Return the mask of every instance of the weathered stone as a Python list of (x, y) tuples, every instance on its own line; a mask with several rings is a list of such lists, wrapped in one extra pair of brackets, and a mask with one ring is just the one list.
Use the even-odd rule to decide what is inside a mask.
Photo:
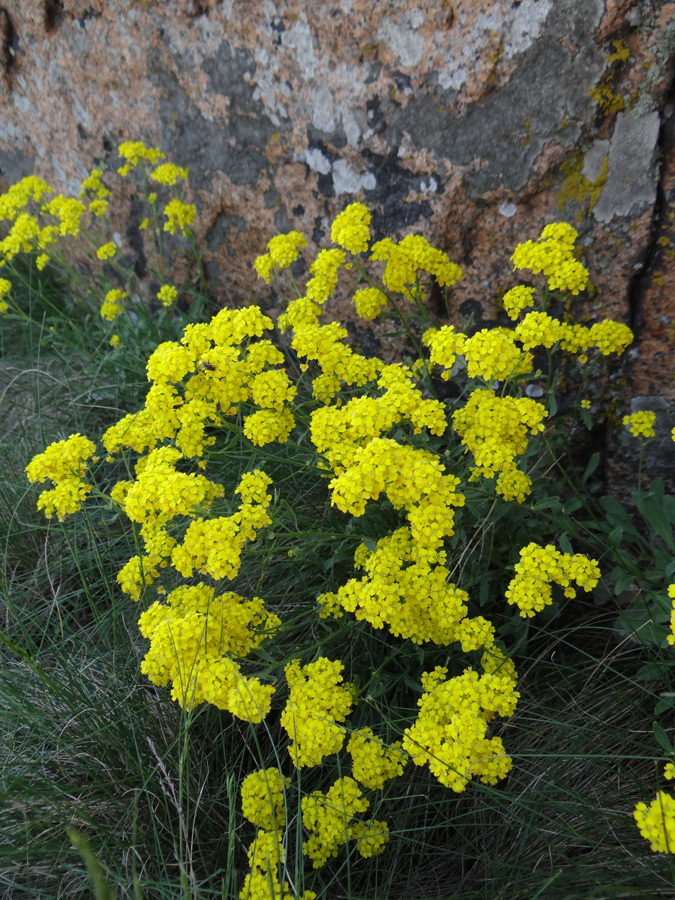
[[(313, 252), (329, 238), (329, 220), (349, 202), (363, 198), (371, 207), (377, 237), (419, 231), (444, 248), (465, 272), (449, 301), (459, 323), (498, 321), (498, 292), (515, 284), (509, 257), (518, 241), (535, 238), (546, 223), (564, 218), (577, 226), (595, 289), (592, 297), (575, 301), (590, 321), (612, 314), (636, 329), (635, 352), (624, 358), (617, 403), (626, 412), (632, 392), (674, 403), (675, 241), (674, 105), (675, 3), (671, 0), (384, 0), (322, 0), (309, 6), (296, 0), (107, 0), (3, 0), (0, 27), (0, 172), (4, 186), (33, 171), (73, 195), (93, 163), (115, 171), (119, 141), (140, 139), (163, 148), (176, 163), (190, 166), (190, 188), (198, 210), (197, 229), (215, 296), (222, 301), (271, 300), (268, 288), (256, 279), (251, 263), (274, 233), (292, 228), (304, 230)], [(115, 230), (125, 236), (139, 272), (148, 262), (129, 188), (120, 187), (113, 213)], [(333, 307), (342, 319), (355, 319), (347, 296)], [(367, 342), (374, 345), (382, 329), (375, 325)], [(378, 343), (389, 354), (390, 341)]]

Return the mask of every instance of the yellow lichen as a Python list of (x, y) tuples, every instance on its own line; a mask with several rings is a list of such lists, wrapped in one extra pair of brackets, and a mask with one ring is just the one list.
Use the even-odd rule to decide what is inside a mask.
[(609, 161), (609, 157), (604, 157), (598, 177), (593, 181), (584, 175), (582, 170), (584, 161), (583, 156), (580, 152), (562, 164), (562, 170), (565, 176), (560, 189), (557, 193), (557, 205), (559, 210), (563, 211), (569, 202), (576, 202), (582, 204), (589, 201), (588, 212), (592, 211), (598, 200), (607, 180)]

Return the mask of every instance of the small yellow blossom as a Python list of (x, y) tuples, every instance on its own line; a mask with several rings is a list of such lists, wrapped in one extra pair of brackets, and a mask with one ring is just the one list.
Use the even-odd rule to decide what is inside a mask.
[(174, 286), (168, 285), (163, 285), (157, 293), (157, 297), (166, 308), (170, 306), (177, 300), (177, 290)]
[(172, 234), (178, 229), (184, 236), (188, 229), (193, 223), (196, 216), (196, 208), (194, 204), (187, 204), (177, 199), (173, 199), (165, 206), (164, 211), (167, 221), (164, 225), (164, 230)]
[(654, 427), (656, 417), (656, 413), (652, 411), (640, 411), (623, 417), (623, 425), (628, 427), (631, 435), (640, 439), (648, 439), (657, 436)]
[[(150, 173), (150, 178), (160, 184), (167, 186), (174, 186), (178, 180), (187, 181), (188, 175), (188, 169), (179, 167), (171, 163), (167, 163), (160, 166)], [(148, 197), (150, 203), (155, 202)]]
[(122, 300), (127, 297), (127, 293), (117, 289), (111, 289), (106, 295), (100, 310), (100, 316), (108, 321), (113, 321), (117, 316), (123, 312)]
[(112, 242), (107, 242), (107, 243), (99, 247), (96, 252), (96, 255), (99, 260), (105, 260), (114, 258), (117, 252), (117, 246)]

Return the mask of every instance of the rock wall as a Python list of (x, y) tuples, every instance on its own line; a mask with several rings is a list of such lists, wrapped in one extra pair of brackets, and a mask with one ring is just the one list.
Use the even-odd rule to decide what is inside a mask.
[[(197, 231), (206, 244), (209, 276), (218, 295), (225, 299), (268, 298), (250, 265), (272, 234), (297, 227), (317, 246), (326, 238), (329, 219), (348, 203), (361, 198), (374, 210), (374, 227), (380, 236), (420, 232), (447, 251), (465, 272), (452, 298), (458, 321), (488, 322), (499, 316), (497, 294), (513, 284), (509, 256), (518, 241), (537, 236), (546, 223), (565, 218), (579, 229), (595, 289), (585, 308), (587, 315), (620, 318), (636, 330), (637, 341), (615, 378), (614, 400), (602, 400), (605, 418), (637, 408), (655, 408), (662, 433), (675, 425), (675, 2), (631, 0), (317, 0), (47, 0), (2, 0), (0, 7), (0, 173), (7, 184), (32, 171), (74, 195), (94, 161), (116, 169), (118, 142), (140, 139), (163, 148), (174, 162), (191, 167), (190, 184), (199, 213)], [(653, 470), (673, 471), (673, 444), (665, 441), (648, 462)], [(377, 345), (377, 329), (366, 336)]]

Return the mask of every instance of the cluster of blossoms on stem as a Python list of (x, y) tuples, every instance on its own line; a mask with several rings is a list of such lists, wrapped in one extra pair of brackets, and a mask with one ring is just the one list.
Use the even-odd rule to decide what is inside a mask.
[(279, 872), (284, 870), (285, 858), (282, 836), (279, 832), (260, 829), (248, 851), (250, 871), (245, 877), (239, 896), (241, 900), (297, 900), (315, 900), (317, 895), (310, 890), (299, 895), (291, 889), (287, 880), (280, 880)]
[(361, 856), (367, 858), (381, 853), (388, 839), (389, 833), (387, 822), (375, 820), (358, 821), (355, 816), (368, 810), (370, 803), (363, 795), (356, 781), (346, 776), (337, 780), (326, 793), (315, 791), (309, 796), (302, 799), (301, 804), (303, 826), (309, 833), (309, 838), (303, 845), (303, 852), (311, 859), (315, 869), (323, 866), (330, 858), (337, 857), (339, 849), (350, 840), (358, 840), (357, 849)]
[(112, 321), (123, 312), (124, 308), (121, 302), (128, 297), (127, 293), (119, 289), (110, 289), (106, 295), (100, 309), (100, 314), (102, 318), (108, 321)]
[(515, 576), (511, 581), (505, 595), (509, 604), (517, 606), (522, 617), (532, 617), (552, 602), (552, 583), (563, 586), (565, 596), (572, 599), (577, 595), (572, 583), (587, 592), (596, 586), (600, 577), (600, 570), (596, 562), (581, 554), (560, 553), (553, 545), (540, 546), (535, 543), (531, 543), (520, 551), (520, 560), (515, 566)]
[(334, 755), (340, 751), (344, 743), (345, 731), (340, 725), (351, 711), (354, 701), (355, 689), (353, 685), (343, 682), (343, 663), (321, 657), (314, 662), (302, 667), (297, 659), (286, 665), (285, 675), (290, 691), (289, 698), (281, 717), (281, 724), (291, 740), (288, 750), (295, 767), (318, 766), (326, 756)]
[(544, 420), (548, 414), (544, 406), (531, 398), (500, 396), (492, 390), (473, 390), (465, 406), (453, 413), (453, 425), (465, 448), (465, 452), (473, 454), (474, 464), (470, 479), (497, 477), (496, 491), (507, 499), (516, 499), (521, 502), (530, 492), (531, 481), (527, 475), (517, 470), (517, 458), (526, 451), (529, 433), (535, 435), (544, 431)]
[(656, 433), (654, 427), (656, 419), (656, 413), (652, 411), (640, 411), (623, 417), (623, 425), (628, 427), (631, 435), (640, 439), (647, 439), (655, 437)]
[(12, 286), (10, 281), (4, 278), (0, 278), (0, 314), (4, 313), (9, 309), (9, 305), (4, 299), (8, 294)]
[(383, 788), (386, 781), (401, 775), (409, 758), (401, 748), (400, 741), (389, 745), (385, 744), (376, 737), (370, 728), (364, 728), (352, 734), (346, 748), (352, 759), (352, 772), (355, 779), (370, 790), (378, 790)]
[[(649, 841), (652, 852), (671, 854), (675, 853), (675, 797), (663, 791), (658, 791), (656, 797), (648, 806), (643, 802), (638, 803), (634, 811), (634, 817), (639, 830), (642, 836)], [(665, 766), (664, 777), (669, 780), (675, 778), (675, 766), (670, 763)]]
[(409, 529), (403, 528), (377, 542), (376, 549), (371, 552), (362, 543), (355, 556), (355, 566), (365, 569), (366, 575), (360, 579), (352, 579), (338, 589), (337, 594), (323, 594), (317, 600), (328, 615), (341, 608), (378, 629), (386, 626), (393, 636), (406, 638), (417, 644), (432, 642), (441, 646), (460, 641), (466, 650), (476, 649), (493, 640), (494, 631), (490, 623), (480, 617), (473, 620), (467, 617), (469, 595), (448, 581), (449, 571), (445, 568), (446, 552), (432, 549), (423, 543), (416, 542)]
[(56, 486), (52, 489), (43, 491), (38, 499), (37, 508), (44, 510), (46, 518), (52, 518), (55, 512), (61, 522), (66, 516), (79, 510), (86, 497), (92, 490), (92, 486), (83, 480), (87, 469), (87, 461), (94, 456), (96, 448), (94, 443), (78, 433), (72, 435), (66, 440), (55, 442), (48, 446), (44, 452), (34, 457), (25, 469), (29, 482), (34, 483), (49, 480)]
[(537, 274), (542, 273), (546, 278), (549, 291), (564, 290), (575, 295), (585, 288), (590, 274), (582, 264), (577, 261), (574, 255), (574, 243), (578, 235), (575, 229), (569, 224), (562, 222), (551, 224), (545, 227), (538, 241), (528, 241), (517, 246), (512, 257), (515, 270), (525, 269)]
[(486, 652), (482, 658), (483, 675), (470, 668), (465, 669), (462, 675), (447, 679), (448, 669), (439, 666), (421, 676), (425, 693), (418, 702), (420, 710), (414, 725), (404, 731), (403, 747), (410, 755), (414, 764), (420, 766), (428, 764), (430, 770), (441, 783), (458, 793), (463, 791), (471, 778), (477, 775), (484, 784), (495, 784), (506, 776), (512, 767), (512, 761), (505, 753), (501, 738), (488, 736), (488, 723), (495, 715), (512, 716), (520, 694), (516, 690), (516, 674), (512, 663), (503, 659), (495, 648), (492, 653)]

